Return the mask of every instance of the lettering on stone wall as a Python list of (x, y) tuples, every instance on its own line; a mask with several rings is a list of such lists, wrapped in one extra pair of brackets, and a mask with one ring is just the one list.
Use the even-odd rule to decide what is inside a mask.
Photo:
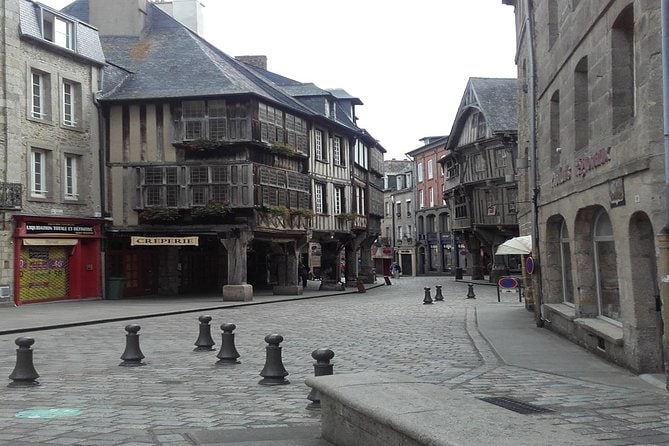
[(611, 161), (611, 147), (610, 147), (600, 149), (594, 153), (580, 157), (574, 161), (573, 166), (569, 165), (565, 166), (560, 166), (557, 170), (553, 171), (552, 180), (552, 187), (556, 187), (571, 180), (573, 176), (583, 178), (591, 171)]

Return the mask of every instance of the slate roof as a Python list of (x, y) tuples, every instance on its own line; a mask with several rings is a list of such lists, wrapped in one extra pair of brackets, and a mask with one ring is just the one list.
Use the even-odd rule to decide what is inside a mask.
[(517, 121), (517, 79), (507, 78), (481, 78), (473, 77), (468, 81), (473, 89), (480, 108), (484, 115), (489, 126), (494, 133), (513, 131), (517, 131), (518, 126)]
[[(224, 53), (153, 4), (148, 2), (145, 27), (142, 37), (101, 36), (102, 44), (107, 61), (116, 67), (105, 69), (105, 75), (109, 74), (118, 78), (118, 67), (128, 71), (122, 83), (114, 88), (107, 83), (102, 99), (109, 101), (120, 101), (246, 94), (254, 95), (302, 114), (308, 115), (312, 112), (289, 95), (273, 87), (250, 71), (245, 65)], [(78, 0), (66, 8), (82, 16), (87, 16), (89, 0)]]
[[(35, 40), (47, 45), (52, 46), (54, 50), (61, 51), (77, 55), (101, 65), (105, 64), (105, 58), (97, 30), (86, 23), (81, 22), (79, 17), (70, 15), (56, 10), (40, 3), (30, 0), (20, 0), (20, 15), (19, 19), (21, 35)], [(76, 39), (74, 51), (60, 46), (47, 40), (42, 37), (40, 22), (40, 8), (47, 10), (72, 21), (76, 26), (75, 35)]]

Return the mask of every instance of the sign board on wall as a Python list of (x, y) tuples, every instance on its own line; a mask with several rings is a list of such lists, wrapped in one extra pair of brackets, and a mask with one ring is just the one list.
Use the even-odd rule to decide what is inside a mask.
[(199, 239), (197, 236), (185, 237), (157, 237), (131, 236), (131, 246), (199, 246)]

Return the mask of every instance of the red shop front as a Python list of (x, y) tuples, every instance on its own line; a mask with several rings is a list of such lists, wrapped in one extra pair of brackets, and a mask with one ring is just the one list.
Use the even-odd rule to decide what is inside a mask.
[(14, 237), (15, 271), (15, 289), (14, 298), (17, 305), (29, 303), (73, 299), (98, 298), (102, 297), (101, 256), (102, 228), (103, 220), (93, 219), (34, 216), (15, 216), (16, 226)]

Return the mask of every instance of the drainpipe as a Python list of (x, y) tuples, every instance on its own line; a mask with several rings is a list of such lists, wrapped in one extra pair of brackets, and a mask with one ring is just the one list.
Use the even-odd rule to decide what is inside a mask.
[(669, 340), (667, 336), (666, 329), (669, 325), (669, 210), (669, 0), (661, 0), (662, 62), (663, 76), (663, 116), (665, 171), (665, 201), (666, 223), (656, 238), (659, 252), (659, 274), (661, 278), (660, 289), (662, 317), (665, 329), (662, 341), (666, 387), (669, 391)]
[(540, 260), (538, 209), (538, 195), (539, 191), (537, 183), (538, 174), (537, 169), (536, 121), (537, 117), (536, 106), (536, 80), (534, 39), (533, 37), (534, 29), (532, 17), (532, 2), (529, 0), (525, 0), (525, 33), (527, 37), (528, 61), (528, 72), (527, 76), (528, 86), (528, 97), (530, 117), (529, 123), (530, 145), (529, 150), (531, 159), (530, 168), (530, 186), (532, 194), (531, 200), (532, 240), (532, 253), (536, 263), (539, 267), (533, 281), (533, 285), (535, 304), (535, 320), (537, 327), (542, 327), (544, 319), (541, 277), (541, 265)]

